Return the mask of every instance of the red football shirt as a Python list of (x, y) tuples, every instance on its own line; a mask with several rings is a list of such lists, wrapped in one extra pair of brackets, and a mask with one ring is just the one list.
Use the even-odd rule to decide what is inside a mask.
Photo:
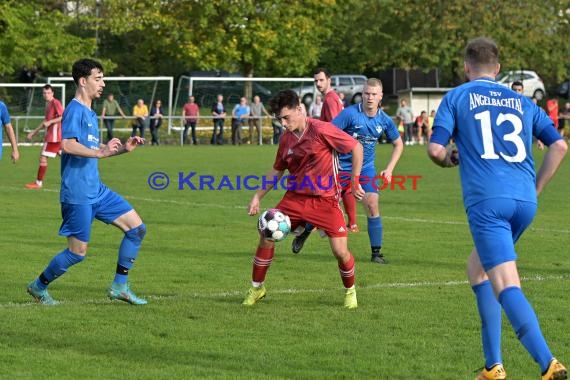
[(279, 171), (288, 170), (291, 178), (288, 184), (289, 191), (302, 194), (326, 197), (338, 195), (339, 187), (335, 180), (338, 169), (338, 161), (335, 153), (349, 153), (356, 145), (358, 141), (342, 130), (327, 122), (309, 118), (304, 132), (300, 137), (293, 133), (288, 131), (283, 134), (279, 142), (279, 146), (273, 168)]
[(343, 109), (343, 104), (341, 100), (335, 90), (331, 90), (324, 96), (322, 109), (321, 112), (320, 120), (329, 122), (333, 120)]
[[(54, 98), (46, 104), (45, 113), (45, 120), (49, 121), (58, 117), (62, 116), (63, 112), (63, 107), (61, 103), (58, 99)], [(61, 133), (62, 135), (61, 126), (61, 120), (60, 122), (51, 124), (46, 130), (44, 142), (48, 142), (52, 143), (61, 141)]]
[(185, 117), (187, 122), (192, 122), (197, 121), (197, 117), (199, 114), (199, 106), (195, 103), (186, 103), (183, 108)]

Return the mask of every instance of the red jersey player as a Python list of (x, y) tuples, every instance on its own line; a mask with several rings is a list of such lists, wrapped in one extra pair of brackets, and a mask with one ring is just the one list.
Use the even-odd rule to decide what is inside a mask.
[(43, 179), (47, 170), (48, 164), (47, 158), (53, 158), (60, 154), (61, 134), (61, 122), (63, 111), (63, 107), (60, 101), (54, 97), (53, 87), (47, 83), (43, 88), (42, 94), (46, 103), (44, 119), (40, 125), (26, 136), (30, 140), (42, 129), (46, 129), (42, 150), (40, 154), (39, 165), (36, 181), (34, 183), (26, 184), (25, 187), (35, 189), (40, 189), (43, 185)]
[[(344, 106), (342, 101), (337, 93), (332, 86), (331, 77), (327, 69), (321, 67), (314, 70), (314, 81), (316, 89), (323, 94), (324, 98), (320, 118), (323, 121), (330, 122), (343, 110)], [(348, 221), (347, 225), (350, 232), (360, 232), (357, 225), (356, 208), (356, 202), (350, 190), (351, 189), (347, 189), (341, 193), (344, 207), (348, 217)], [(292, 251), (296, 254), (300, 252), (306, 240), (315, 227), (310, 224), (306, 224), (303, 232), (292, 241)]]
[[(273, 168), (267, 173), (266, 178), (277, 179), (274, 183), (278, 183), (287, 169), (297, 185), (289, 185), (286, 193), (276, 207), (290, 217), (292, 230), (306, 221), (323, 230), (329, 238), (333, 254), (337, 260), (342, 281), (346, 290), (344, 306), (350, 309), (358, 307), (355, 289), (354, 258), (347, 247), (347, 231), (343, 214), (340, 208), (338, 196), (340, 190), (338, 185), (331, 186), (323, 184), (323, 179), (335, 178), (337, 171), (335, 155), (337, 151), (343, 153), (352, 152), (352, 171), (351, 184), (357, 186), (354, 190), (354, 196), (359, 200), (365, 194), (357, 181), (362, 165), (363, 153), (362, 146), (353, 138), (332, 124), (309, 118), (303, 114), (298, 95), (293, 90), (285, 90), (278, 93), (269, 103), (270, 108), (286, 130), (279, 142), (279, 146)], [(274, 255), (274, 242), (261, 237), (253, 262), (252, 285), (242, 304), (251, 306), (267, 295), (264, 283), (267, 271)], [(255, 215), (260, 212), (260, 201), (274, 185), (270, 181), (269, 186), (261, 187), (254, 195), (249, 205), (249, 215)], [(300, 183), (310, 183), (314, 186), (299, 186)]]

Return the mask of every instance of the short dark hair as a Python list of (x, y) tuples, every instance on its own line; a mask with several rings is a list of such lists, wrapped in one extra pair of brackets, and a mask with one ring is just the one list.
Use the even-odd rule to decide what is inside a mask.
[(499, 51), (497, 45), (492, 39), (484, 37), (479, 37), (469, 41), (465, 49), (464, 56), (465, 62), (476, 67), (480, 67), (486, 69), (493, 69), (499, 61)]
[(295, 109), (293, 108), (300, 106), (299, 98), (298, 94), (292, 90), (280, 90), (274, 97), (269, 100), (269, 107), (271, 111), (274, 115), (278, 115), (283, 108)]
[(524, 90), (524, 86), (522, 82), (520, 81), (515, 81), (511, 84), (511, 88), (512, 90), (515, 86), (519, 86), (523, 88)]
[(43, 87), (44, 90), (48, 90), (48, 89), (53, 91), (53, 87), (49, 84), (45, 84)]
[(330, 78), (331, 76), (329, 72), (326, 68), (322, 67), (318, 67), (313, 71), (313, 75), (316, 75), (322, 72), (323, 73), (324, 73), (326, 78)]
[(73, 64), (72, 69), (72, 76), (77, 86), (80, 78), (86, 78), (90, 75), (93, 69), (97, 69), (101, 72), (103, 72), (103, 68), (101, 64), (97, 61), (88, 58), (84, 58), (77, 61)]

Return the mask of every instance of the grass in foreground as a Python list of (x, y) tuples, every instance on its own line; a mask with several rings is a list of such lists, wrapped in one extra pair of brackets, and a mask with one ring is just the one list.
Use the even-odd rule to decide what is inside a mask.
[[(109, 301), (104, 294), (113, 276), (121, 232), (95, 221), (88, 258), (50, 286), (51, 295), (64, 303), (56, 307), (40, 307), (25, 292), (26, 285), (66, 243), (59, 235), (59, 160), (51, 160), (44, 190), (34, 191), (22, 188), (36, 175), (38, 148), (23, 148), (21, 162), (15, 167), (8, 162), (8, 148), (0, 165), (0, 195), (3, 200), (0, 247), (2, 258), (0, 309), (3, 323), (0, 338), (0, 379), (195, 379), (472, 379), (482, 364), (478, 320), (472, 293), (465, 280), (464, 268), (471, 242), (462, 206), (457, 170), (443, 170), (430, 163), (422, 147), (407, 148), (397, 171), (401, 175), (423, 175), (416, 189), (385, 191), (380, 195), (385, 234), (383, 251), (391, 262), (386, 267), (370, 263), (364, 215), (359, 209), (361, 233), (350, 236), (349, 245), (357, 260), (358, 310), (343, 310), (343, 288), (327, 240), (312, 236), (299, 256), (290, 252), (291, 237), (277, 245), (276, 256), (267, 278), (267, 297), (250, 309), (240, 305), (250, 284), (251, 260), (257, 242), (256, 219), (248, 216), (245, 210), (253, 192), (246, 190), (177, 190), (178, 173), (215, 176), (263, 175), (273, 162), (274, 146), (179, 147), (143, 147), (132, 154), (99, 162), (104, 182), (127, 198), (144, 218), (149, 230), (131, 277), (132, 288), (151, 302), (143, 308)], [(538, 315), (553, 352), (561, 361), (570, 362), (567, 302), (563, 296), (570, 281), (565, 247), (568, 241), (566, 189), (570, 188), (570, 170), (566, 165), (541, 197), (537, 219), (518, 245), (523, 286)], [(503, 347), (506, 371), (512, 379), (538, 379), (539, 371), (505, 322)], [(148, 177), (159, 170), (172, 179), (169, 188), (158, 192), (149, 188)], [(261, 204), (266, 208), (274, 206), (283, 193), (271, 191)], [(377, 166), (381, 170), (390, 148), (379, 146)]]

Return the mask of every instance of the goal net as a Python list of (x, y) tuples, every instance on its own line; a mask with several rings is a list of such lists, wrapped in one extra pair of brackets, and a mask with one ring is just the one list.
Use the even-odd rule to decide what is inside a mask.
[[(11, 116), (11, 120), (16, 136), (18, 142), (25, 142), (27, 133), (38, 126), (45, 114), (45, 101), (42, 95), (43, 87), (46, 83), (0, 83), (0, 100), (5, 103)], [(65, 107), (66, 89), (64, 84), (52, 84), (54, 95)]]

